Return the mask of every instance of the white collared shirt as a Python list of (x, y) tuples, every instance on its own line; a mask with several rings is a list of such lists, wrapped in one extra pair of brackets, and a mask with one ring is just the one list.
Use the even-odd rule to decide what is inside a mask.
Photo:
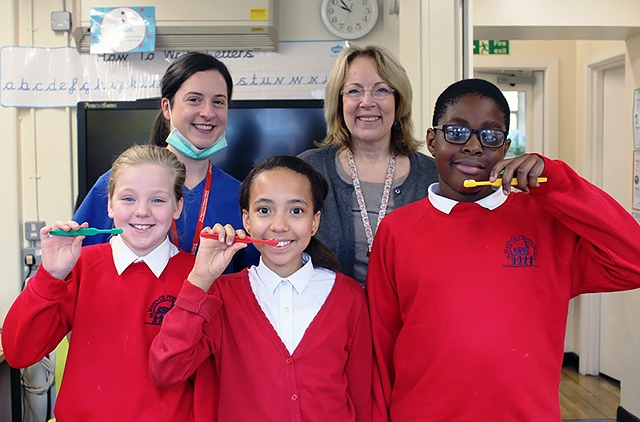
[(179, 253), (177, 247), (170, 242), (168, 235), (162, 243), (144, 257), (140, 257), (131, 250), (125, 243), (120, 236), (112, 236), (109, 241), (112, 251), (114, 261), (118, 275), (121, 275), (132, 263), (145, 262), (158, 279), (168, 263), (169, 259)]
[(335, 282), (336, 275), (333, 271), (323, 268), (314, 268), (311, 260), (308, 254), (303, 253), (302, 258), (303, 266), (293, 274), (285, 279), (279, 276), (265, 265), (261, 257), (258, 266), (251, 266), (248, 271), (250, 283), (253, 291), (260, 306), (291, 355), (301, 341), (306, 330), (321, 308), (332, 289)]
[[(460, 202), (440, 195), (439, 183), (434, 183), (429, 186), (428, 195), (429, 200), (434, 207), (445, 214), (449, 214), (454, 207)], [(506, 201), (507, 197), (500, 188), (491, 194), (474, 202), (477, 204), (487, 209), (492, 210), (496, 209)]]

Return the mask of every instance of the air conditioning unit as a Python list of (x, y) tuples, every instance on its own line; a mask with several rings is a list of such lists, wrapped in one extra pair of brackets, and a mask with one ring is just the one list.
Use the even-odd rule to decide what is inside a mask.
[(78, 52), (90, 52), (90, 8), (155, 6), (156, 22), (156, 50), (268, 50), (277, 51), (278, 47), (277, 19), (278, 20), (277, 0), (157, 0), (147, 3), (137, 0), (75, 0), (72, 15), (73, 26), (72, 33)]

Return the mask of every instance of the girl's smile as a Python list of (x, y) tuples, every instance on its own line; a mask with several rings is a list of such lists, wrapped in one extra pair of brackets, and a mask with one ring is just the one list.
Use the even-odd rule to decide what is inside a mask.
[(264, 239), (274, 239), (278, 241), (278, 246), (272, 246), (261, 244), (254, 245), (260, 251), (264, 263), (273, 271), (284, 278), (289, 276), (302, 267), (302, 253), (317, 230), (320, 213), (314, 213), (310, 182), (306, 177), (289, 169), (278, 168), (271, 170), (265, 171), (256, 176), (251, 187), (248, 211), (243, 211), (243, 222), (247, 233), (253, 237)]
[(175, 199), (173, 175), (171, 170), (156, 164), (145, 163), (121, 169), (116, 178), (114, 191), (108, 202), (108, 209), (109, 217), (113, 218), (115, 227), (123, 228), (123, 232), (120, 236), (128, 247), (139, 256), (145, 256), (164, 241), (171, 227), (173, 219), (178, 218), (182, 209), (182, 198), (177, 204)]

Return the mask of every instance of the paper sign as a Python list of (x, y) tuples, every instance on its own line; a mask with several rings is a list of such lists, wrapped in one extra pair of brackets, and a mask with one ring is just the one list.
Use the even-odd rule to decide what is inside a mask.
[(635, 150), (633, 155), (634, 159), (633, 170), (633, 203), (632, 207), (637, 210), (640, 210), (640, 150)]
[[(1, 47), (0, 52), (0, 105), (7, 107), (74, 107), (78, 101), (121, 101), (160, 96), (160, 81), (168, 65), (185, 52), (171, 51), (160, 51), (144, 53), (79, 54), (75, 48)], [(233, 99), (269, 99), (324, 98), (324, 89), (330, 70), (338, 55), (345, 47), (345, 41), (280, 41), (278, 52), (232, 50), (207, 52), (228, 65), (234, 82)]]
[(640, 89), (635, 89), (634, 93), (633, 121), (634, 147), (636, 149), (640, 149)]
[(151, 52), (155, 50), (155, 7), (118, 7), (116, 8), (91, 8), (90, 13), (91, 25), (90, 29), (91, 35), (90, 54), (106, 54), (128, 52)]

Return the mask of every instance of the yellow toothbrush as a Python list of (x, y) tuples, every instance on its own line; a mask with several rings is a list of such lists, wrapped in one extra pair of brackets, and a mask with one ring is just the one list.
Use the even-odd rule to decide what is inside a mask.
[[(485, 186), (489, 185), (494, 186), (502, 186), (502, 179), (498, 177), (494, 182), (488, 181), (476, 181), (472, 179), (468, 179), (463, 182), (464, 187), (468, 187)], [(547, 182), (547, 177), (540, 177), (536, 179), (540, 183)], [(518, 183), (517, 177), (511, 180), (511, 185), (517, 185)]]

